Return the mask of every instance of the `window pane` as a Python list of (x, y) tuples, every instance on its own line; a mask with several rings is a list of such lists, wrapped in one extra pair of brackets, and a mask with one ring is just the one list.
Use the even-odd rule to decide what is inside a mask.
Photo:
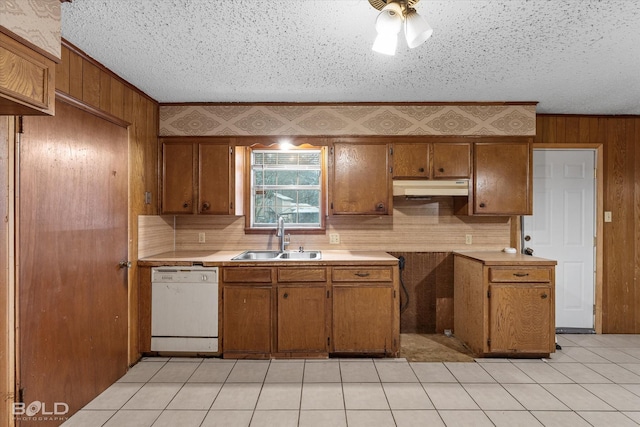
[(284, 216), (286, 224), (298, 227), (320, 227), (321, 189), (322, 176), (321, 171), (321, 150), (294, 150), (288, 151), (262, 150), (253, 150), (252, 155), (252, 192), (251, 209), (252, 217), (251, 221), (253, 227), (275, 227), (279, 216)]

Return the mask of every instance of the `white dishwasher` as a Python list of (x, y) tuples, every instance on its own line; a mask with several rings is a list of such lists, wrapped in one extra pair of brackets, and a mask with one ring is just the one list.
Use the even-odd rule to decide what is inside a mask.
[(191, 267), (152, 267), (151, 344), (151, 351), (184, 352), (218, 352), (218, 267), (209, 267), (195, 266)]

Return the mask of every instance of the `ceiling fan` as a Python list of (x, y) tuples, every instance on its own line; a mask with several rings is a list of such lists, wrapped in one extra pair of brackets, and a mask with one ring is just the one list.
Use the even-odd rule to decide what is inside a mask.
[(425, 42), (432, 35), (433, 30), (424, 17), (420, 16), (413, 6), (421, 0), (369, 0), (370, 5), (381, 11), (376, 20), (375, 26), (377, 33), (372, 49), (377, 52), (389, 55), (395, 55), (397, 44), (398, 35), (404, 28), (404, 34), (409, 48), (414, 48)]

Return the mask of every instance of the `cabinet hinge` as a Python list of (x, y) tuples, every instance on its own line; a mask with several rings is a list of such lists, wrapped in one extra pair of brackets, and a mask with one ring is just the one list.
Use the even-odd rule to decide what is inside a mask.
[(334, 147), (331, 147), (330, 150), (330, 155), (333, 155), (334, 153)]
[(17, 403), (24, 403), (24, 388), (19, 388), (17, 397), (16, 402)]
[(487, 344), (490, 348), (491, 344), (491, 339), (487, 339)]
[(597, 314), (596, 313), (596, 306), (594, 303), (593, 308), (593, 315)]
[(389, 173), (391, 173), (392, 175), (393, 171), (393, 167), (390, 167), (389, 169)]
[(487, 291), (487, 298), (490, 298), (491, 296), (491, 291), (489, 291), (491, 290)]
[(24, 129), (23, 116), (18, 116), (17, 127), (17, 132), (18, 134), (22, 134), (24, 133)]
[(233, 155), (233, 147), (229, 147), (229, 151), (230, 155)]
[(330, 298), (330, 291), (328, 290), (326, 291), (327, 297), (328, 298)]
[(396, 296), (396, 290), (394, 290), (393, 293), (393, 297), (395, 300)]
[(389, 154), (392, 155), (393, 155), (393, 147), (390, 147), (389, 150)]
[(327, 346), (330, 346), (330, 337), (327, 337)]
[(331, 202), (330, 207), (332, 210), (334, 207), (333, 202)]
[(234, 209), (233, 204), (233, 202), (230, 203), (230, 208), (231, 210)]

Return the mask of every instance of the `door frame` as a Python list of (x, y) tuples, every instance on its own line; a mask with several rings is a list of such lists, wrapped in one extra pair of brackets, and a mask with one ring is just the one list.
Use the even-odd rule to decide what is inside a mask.
[[(596, 167), (595, 178), (595, 211), (596, 232), (595, 241), (595, 257), (594, 261), (595, 271), (595, 291), (594, 302), (595, 306), (594, 321), (595, 334), (602, 334), (603, 314), (603, 247), (604, 241), (603, 237), (604, 217), (604, 195), (603, 197), (604, 184), (602, 179), (604, 168), (603, 155), (604, 151), (602, 143), (533, 143), (533, 150), (540, 149), (555, 149), (559, 150), (584, 149), (594, 150), (596, 155), (595, 163)], [(521, 248), (520, 240), (521, 229), (519, 229), (516, 235), (512, 235), (512, 241), (518, 241), (517, 246), (520, 252)], [(520, 222), (516, 221), (518, 223), (516, 228), (521, 228)]]
[(2, 156), (6, 156), (5, 163), (6, 168), (1, 175), (0, 184), (4, 188), (0, 191), (0, 195), (4, 200), (6, 211), (1, 214), (7, 216), (7, 221), (1, 226), (4, 228), (0, 245), (5, 250), (1, 264), (4, 267), (0, 273), (0, 305), (4, 310), (0, 323), (2, 329), (0, 343), (0, 393), (0, 412), (8, 415), (5, 420), (0, 418), (0, 427), (10, 427), (15, 425), (12, 413), (13, 405), (16, 399), (15, 393), (17, 352), (16, 351), (16, 306), (17, 302), (16, 297), (15, 228), (16, 215), (15, 210), (15, 181), (16, 173), (15, 169), (16, 141), (16, 118), (12, 116), (4, 116), (0, 120), (7, 121), (1, 125), (5, 128), (6, 133), (0, 132)]

